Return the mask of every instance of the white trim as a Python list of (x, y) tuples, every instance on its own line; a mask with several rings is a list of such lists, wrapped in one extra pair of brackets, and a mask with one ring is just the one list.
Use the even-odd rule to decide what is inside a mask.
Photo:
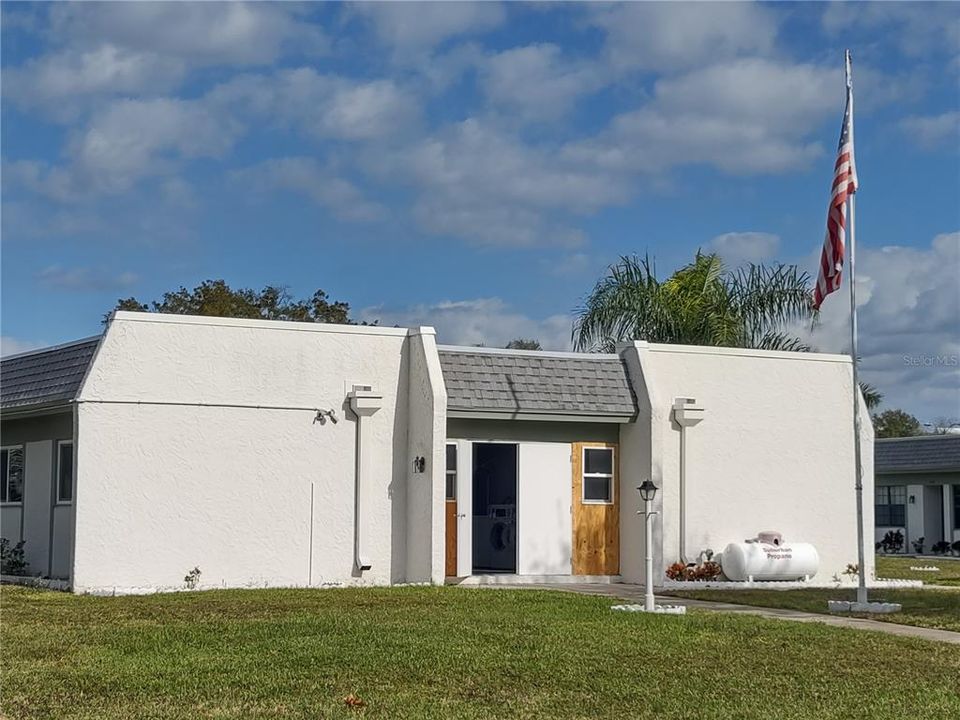
[(584, 360), (621, 360), (620, 355), (605, 353), (585, 353), (565, 351), (523, 350), (513, 349), (449, 345), (438, 345), (438, 350), (442, 351), (510, 356), (519, 356), (539, 358), (560, 358)]
[[(616, 448), (612, 446), (593, 445), (583, 445), (582, 449), (581, 466), (581, 504), (588, 505), (615, 505)], [(611, 452), (611, 473), (586, 473), (586, 450), (606, 450)], [(609, 480), (609, 500), (586, 499), (585, 495), (585, 490), (586, 486), (585, 479), (588, 478), (605, 478)]]
[[(283, 330), (297, 332), (331, 333), (407, 337), (411, 331), (406, 328), (392, 328), (370, 325), (351, 325), (273, 320), (264, 320), (241, 318), (233, 318), (127, 311), (115, 311), (111, 316), (111, 323), (117, 320), (127, 322), (158, 323), (258, 329)], [(424, 334), (425, 328), (419, 328), (416, 334)]]
[(9, 445), (0, 446), (0, 451), (8, 451), (7, 462), (7, 482), (9, 488), (9, 450), (20, 449), (23, 453), (23, 462), (21, 482), (21, 499), (18, 501), (4, 501), (0, 502), (0, 507), (23, 507), (23, 499), (26, 481), (26, 459), (25, 444), (13, 444)]
[(672, 344), (650, 343), (643, 341), (636, 341), (635, 346), (640, 350), (651, 352), (686, 354), (713, 355), (736, 357), (748, 357), (770, 359), (801, 360), (847, 364), (851, 364), (850, 355), (845, 355), (811, 352), (760, 350), (758, 349), (704, 346), (676, 345)]
[(56, 440), (56, 456), (54, 480), (55, 486), (55, 506), (71, 506), (73, 503), (75, 471), (71, 473), (70, 488), (71, 496), (69, 500), (63, 500), (60, 496), (60, 485), (61, 463), (62, 458), (61, 447), (64, 445), (69, 445), (71, 449), (71, 456), (73, 456), (73, 451), (74, 443), (72, 439), (67, 440)]

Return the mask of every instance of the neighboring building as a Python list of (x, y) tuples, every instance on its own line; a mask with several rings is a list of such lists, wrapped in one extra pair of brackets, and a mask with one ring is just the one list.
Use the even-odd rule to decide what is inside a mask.
[(913, 552), (912, 542), (924, 538), (925, 552), (939, 541), (954, 542), (960, 540), (960, 435), (946, 434), (876, 440), (874, 448), (875, 458), (875, 539), (878, 543), (887, 532), (900, 530), (905, 538), (903, 552)]
[[(814, 543), (820, 554), (819, 580), (827, 581), (856, 559), (850, 359), (845, 356), (631, 343), (610, 355), (436, 347), (433, 330), (314, 324), (116, 312), (102, 337), (5, 358), (2, 363), (3, 498), (0, 534), (13, 541), (23, 538), (31, 572), (68, 579), (76, 592), (127, 593), (183, 588), (186, 573), (200, 567), (199, 587), (304, 586), (444, 581), (444, 577), (507, 573), (531, 576), (572, 575), (638, 582), (643, 581), (643, 522), (636, 487), (648, 477), (659, 486), (653, 553), (658, 583), (667, 564), (770, 530), (781, 531), (786, 541)], [(863, 413), (865, 497), (873, 497), (873, 429)], [(873, 506), (866, 502), (865, 526), (873, 526)]]

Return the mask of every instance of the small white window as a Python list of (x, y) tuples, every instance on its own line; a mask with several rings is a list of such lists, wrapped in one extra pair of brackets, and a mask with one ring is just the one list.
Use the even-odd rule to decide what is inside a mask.
[(613, 448), (592, 448), (588, 447), (583, 449), (582, 498), (583, 503), (613, 504), (614, 494), (613, 481), (614, 455)]
[(72, 441), (58, 441), (58, 448), (57, 471), (57, 504), (68, 504), (72, 502), (73, 486), (73, 445)]
[(457, 467), (457, 448), (455, 444), (448, 444), (446, 447), (446, 499), (452, 501), (456, 501)]
[(0, 503), (7, 504), (22, 504), (24, 476), (24, 446), (11, 446), (0, 449)]

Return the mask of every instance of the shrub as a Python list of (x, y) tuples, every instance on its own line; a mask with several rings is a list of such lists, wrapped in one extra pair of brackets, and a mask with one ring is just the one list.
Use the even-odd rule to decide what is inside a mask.
[(26, 575), (29, 565), (24, 558), (24, 549), (25, 541), (22, 540), (12, 546), (7, 538), (0, 538), (0, 573), (11, 575)]
[(187, 573), (184, 578), (184, 582), (189, 590), (195, 589), (199, 583), (201, 572), (200, 567), (195, 567)]
[(953, 542), (952, 547), (953, 552), (957, 554), (960, 554), (960, 540)]
[(687, 566), (681, 562), (675, 562), (666, 569), (666, 576), (672, 580), (682, 580), (686, 579)]
[(931, 545), (931, 551), (936, 554), (940, 555), (945, 554), (950, 550), (951, 546), (948, 541), (940, 541)]
[(911, 543), (916, 554), (923, 554), (924, 550), (924, 544), (925, 538), (921, 537)]
[(880, 544), (884, 553), (898, 553), (902, 549), (904, 542), (904, 537), (901, 530), (887, 532)]

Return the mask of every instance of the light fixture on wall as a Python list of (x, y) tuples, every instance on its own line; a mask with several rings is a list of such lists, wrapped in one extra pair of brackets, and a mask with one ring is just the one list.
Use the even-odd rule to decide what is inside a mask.
[(322, 410), (324, 409), (317, 409), (314, 419), (314, 423), (318, 422), (322, 425), (326, 424), (328, 417), (335, 425), (338, 421), (335, 409)]
[(910, 495), (908, 500), (909, 504), (915, 504), (916, 500), (914, 495)]
[(413, 461), (413, 472), (416, 474), (420, 474), (425, 472), (426, 461), (425, 457), (421, 456), (416, 456)]

